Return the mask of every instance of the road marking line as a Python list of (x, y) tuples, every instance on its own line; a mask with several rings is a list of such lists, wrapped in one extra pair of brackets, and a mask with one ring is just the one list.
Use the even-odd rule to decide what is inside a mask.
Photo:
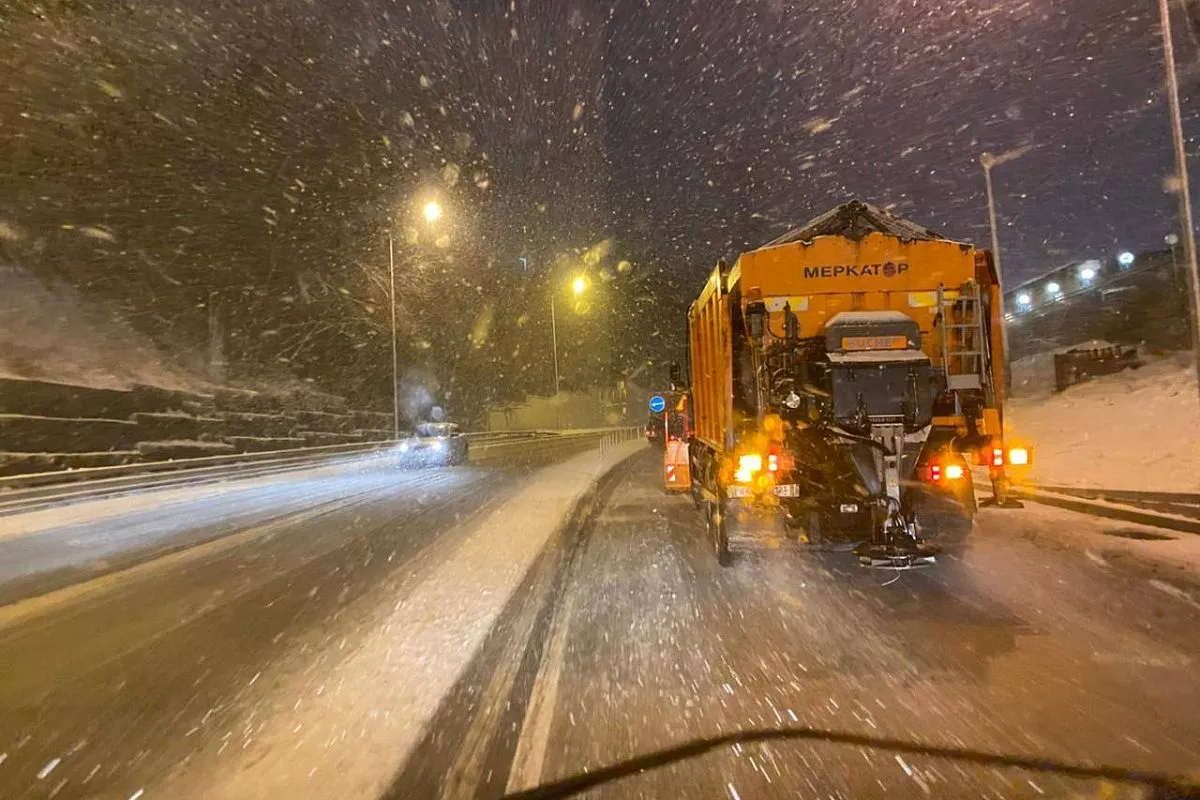
[(478, 711), (474, 716), (462, 743), (457, 757), (447, 774), (440, 796), (444, 800), (466, 800), (474, 797), (483, 780), (487, 757), (493, 740), (498, 730), (501, 717), (505, 711), (538, 615), (537, 610), (545, 598), (551, 576), (547, 576), (531, 593), (528, 607), (522, 610), (513, 625), (494, 672), (478, 704)]
[(506, 791), (512, 792), (533, 787), (541, 783), (563, 667), (565, 662), (566, 646), (575, 604), (575, 594), (568, 589), (563, 605), (555, 615), (552, 623), (549, 643), (535, 678), (533, 688), (520, 732)]

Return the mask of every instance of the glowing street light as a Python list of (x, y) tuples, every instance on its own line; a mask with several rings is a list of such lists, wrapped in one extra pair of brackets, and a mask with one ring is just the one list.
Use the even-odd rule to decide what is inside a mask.
[(435, 200), (430, 200), (423, 205), (422, 214), (427, 223), (433, 224), (439, 221), (442, 216), (443, 212), (442, 206)]
[(1032, 303), (1032, 296), (1028, 293), (1022, 293), (1018, 295), (1017, 300), (1018, 305), (1022, 307), (1029, 307)]
[(1046, 291), (1048, 295), (1055, 296), (1059, 294), (1061, 290), (1060, 285), (1056, 282), (1051, 282), (1046, 285)]
[(572, 283), (572, 291), (577, 296), (582, 295), (587, 290), (588, 286), (587, 279), (583, 276), (577, 276)]
[(1078, 274), (1083, 281), (1090, 281), (1094, 279), (1097, 273), (1095, 267), (1084, 265), (1086, 266), (1081, 267)]
[(1134, 263), (1135, 257), (1133, 253), (1128, 251), (1122, 251), (1117, 258), (1118, 262), (1121, 266), (1126, 268), (1130, 266)]

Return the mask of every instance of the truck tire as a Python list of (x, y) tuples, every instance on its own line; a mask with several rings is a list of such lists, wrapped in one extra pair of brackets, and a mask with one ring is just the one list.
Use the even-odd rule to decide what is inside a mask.
[(723, 567), (729, 566), (732, 560), (729, 545), (726, 514), (720, 503), (709, 501), (707, 505), (706, 514), (708, 533), (716, 555), (718, 563)]
[(978, 510), (978, 504), (975, 492), (973, 476), (968, 468), (965, 472), (960, 498), (966, 515), (971, 519), (973, 519)]

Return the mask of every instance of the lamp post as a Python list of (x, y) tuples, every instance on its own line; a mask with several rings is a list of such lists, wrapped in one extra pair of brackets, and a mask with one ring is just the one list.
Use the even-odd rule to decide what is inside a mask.
[(991, 172), (992, 168), (1020, 157), (1032, 149), (1032, 145), (1027, 145), (996, 155), (989, 152), (982, 153), (979, 158), (984, 174), (991, 236), (992, 254), (1000, 287), (1001, 300), (1003, 303), (1003, 275), (998, 237), (998, 228)]
[(389, 288), (388, 295), (391, 308), (391, 438), (395, 441), (400, 441), (400, 358), (396, 353), (396, 249), (391, 240), (391, 228), (388, 232), (388, 282)]
[(1194, 363), (1196, 367), (1198, 386), (1200, 390), (1200, 270), (1197, 266), (1196, 244), (1193, 225), (1189, 186), (1189, 179), (1183, 133), (1168, 0), (1159, 0), (1160, 28), (1163, 42), (1164, 64), (1166, 75), (1166, 91), (1170, 114), (1175, 161), (1179, 182), (1179, 212), (1188, 288), (1191, 317), (1190, 324)]
[(550, 298), (550, 305), (552, 329), (552, 341), (554, 376), (554, 389), (555, 399), (558, 396), (560, 379), (557, 348), (556, 317), (554, 293), (552, 290)]
[[(391, 334), (393, 401), (393, 439), (398, 441), (400, 437), (400, 403), (398, 377), (398, 357), (394, 249), (394, 238), (390, 225), (387, 231), (389, 264), (389, 297)], [(436, 200), (430, 200), (422, 206), (421, 213), (427, 223), (433, 225), (441, 219), (443, 212), (441, 204)]]
[(1001, 341), (1005, 359), (1004, 370), (1004, 391), (1007, 391), (1009, 376), (1007, 360), (1009, 351), (1008, 344), (1007, 326), (1004, 313), (1004, 284), (998, 236), (998, 228), (991, 174), (992, 168), (1020, 157), (1030, 150), (1034, 145), (1030, 144), (1008, 151), (997, 156), (989, 152), (984, 152), (979, 156), (984, 175), (988, 209), (993, 261), (995, 268), (999, 292), (999, 310)]
[[(560, 393), (560, 378), (558, 356), (556, 324), (556, 313), (555, 296), (556, 292), (552, 289), (550, 296), (550, 306), (552, 329), (552, 347), (553, 353), (555, 398)], [(581, 296), (588, 288), (588, 282), (585, 276), (579, 275), (571, 283), (572, 292), (577, 297)]]

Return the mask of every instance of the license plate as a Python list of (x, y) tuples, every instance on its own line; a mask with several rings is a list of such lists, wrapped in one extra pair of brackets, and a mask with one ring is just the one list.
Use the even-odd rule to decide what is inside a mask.
[[(792, 484), (786, 485), (776, 485), (773, 489), (773, 495), (781, 497), (799, 497), (799, 491), (798, 485)], [(740, 486), (734, 485), (727, 488), (727, 497), (734, 499), (751, 497), (753, 493), (752, 489), (747, 486)]]

